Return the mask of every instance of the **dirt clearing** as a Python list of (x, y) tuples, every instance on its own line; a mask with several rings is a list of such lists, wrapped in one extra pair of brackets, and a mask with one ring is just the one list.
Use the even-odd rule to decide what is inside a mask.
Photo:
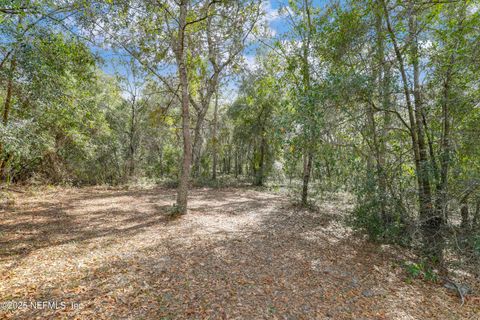
[(76, 189), (55, 189), (18, 194), (14, 204), (0, 212), (0, 318), (15, 319), (327, 319), (480, 319), (480, 307), (477, 300), (467, 300), (463, 307), (455, 294), (438, 285), (416, 280), (406, 283), (404, 271), (400, 265), (401, 255), (391, 248), (370, 243), (341, 224), (341, 218), (350, 205), (338, 199), (325, 202), (314, 212), (294, 208), (283, 196), (246, 189), (196, 189), (191, 192), (189, 214), (174, 220), (168, 218), (167, 213), (175, 198), (175, 191), (161, 188), (130, 190), (99, 188)]

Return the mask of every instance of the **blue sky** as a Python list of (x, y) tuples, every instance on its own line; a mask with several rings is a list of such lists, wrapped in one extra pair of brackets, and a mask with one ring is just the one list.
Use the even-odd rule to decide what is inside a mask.
[[(278, 33), (276, 34), (280, 34), (288, 31), (289, 26), (285, 18), (278, 15), (278, 8), (284, 7), (288, 5), (288, 0), (269, 0), (264, 2), (264, 8), (267, 13), (267, 19), (270, 20), (270, 27)], [(314, 7), (321, 7), (331, 1), (325, 0), (313, 0), (312, 2)]]
[[(273, 35), (280, 35), (289, 31), (289, 25), (285, 16), (280, 15), (278, 11), (280, 8), (288, 5), (288, 0), (265, 0), (263, 4), (263, 10), (266, 12), (265, 19)], [(125, 67), (118, 63), (118, 59), (128, 59), (127, 55), (122, 55), (122, 53), (117, 53), (110, 49), (105, 49), (97, 47), (93, 47), (92, 49), (94, 53), (100, 56), (104, 61), (101, 68), (104, 72), (110, 75), (113, 75), (117, 72), (123, 75), (126, 75)], [(244, 55), (246, 63), (253, 66), (255, 63), (255, 50), (262, 44), (255, 43), (246, 48)], [(330, 1), (327, 0), (313, 0), (313, 5), (316, 7), (321, 7)], [(232, 91), (236, 91), (236, 84), (232, 83), (225, 89), (230, 92), (228, 93), (231, 97)]]
[[(285, 14), (281, 15), (279, 12), (280, 8), (288, 6), (288, 0), (268, 0), (263, 2), (263, 10), (266, 12), (265, 19), (270, 28), (270, 30), (273, 36), (279, 36), (289, 31), (290, 29), (290, 25), (288, 19)], [(263, 45), (260, 43), (254, 43), (247, 48), (244, 53), (244, 57), (246, 61), (247, 65), (249, 65), (251, 69), (255, 68), (255, 59), (256, 49)], [(324, 6), (330, 2), (329, 0), (313, 0), (312, 2), (314, 7), (318, 8)]]

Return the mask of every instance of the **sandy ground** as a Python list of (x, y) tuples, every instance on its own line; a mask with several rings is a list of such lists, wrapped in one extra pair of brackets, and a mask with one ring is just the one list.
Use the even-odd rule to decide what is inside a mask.
[(407, 281), (401, 262), (406, 257), (393, 248), (370, 243), (343, 225), (341, 219), (350, 206), (341, 196), (326, 202), (315, 212), (296, 208), (280, 195), (246, 189), (196, 189), (191, 192), (189, 214), (173, 220), (166, 215), (175, 198), (175, 190), (157, 188), (138, 190), (98, 188), (50, 189), (18, 193), (14, 204), (0, 210), (0, 319), (409, 319), (480, 319), (480, 305), (476, 299), (468, 299), (462, 307), (457, 296), (440, 285), (417, 280)]

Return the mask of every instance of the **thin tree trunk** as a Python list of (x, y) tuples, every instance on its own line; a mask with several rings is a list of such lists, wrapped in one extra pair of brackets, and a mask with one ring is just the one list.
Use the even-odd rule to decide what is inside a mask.
[(469, 231), (470, 227), (470, 223), (469, 210), (468, 203), (467, 199), (464, 199), (463, 203), (461, 205), (461, 228), (464, 233), (466, 233)]
[(256, 180), (255, 185), (258, 186), (263, 186), (264, 180), (264, 166), (265, 158), (266, 140), (262, 130), (261, 138), (260, 151), (259, 167), (256, 171)]
[(129, 158), (128, 177), (131, 177), (130, 178), (134, 175), (135, 165), (135, 152), (136, 148), (134, 144), (135, 144), (135, 137), (136, 131), (135, 133), (136, 113), (135, 107), (136, 101), (135, 96), (133, 96), (133, 100), (131, 106), (131, 119), (129, 137)]
[(378, 82), (379, 94), (384, 111), (384, 124), (380, 136), (377, 135), (375, 119), (373, 116), (373, 124), (374, 140), (376, 160), (376, 165), (377, 181), (379, 190), (380, 210), (381, 217), (384, 225), (390, 224), (391, 220), (390, 214), (387, 211), (387, 185), (385, 169), (385, 157), (387, 128), (389, 124), (390, 113), (386, 110), (390, 110), (390, 94), (388, 68), (386, 65), (384, 49), (384, 40), (381, 5), (377, 1), (376, 14), (376, 34), (377, 50), (376, 55), (377, 63), (379, 66), (376, 78)]
[[(217, 90), (215, 100), (214, 114), (213, 123), (213, 131), (212, 135), (213, 135), (212, 143), (213, 151), (212, 172), (212, 180), (216, 180), (217, 176), (217, 172), (218, 150), (217, 132), (218, 112), (218, 88)], [(237, 170), (235, 170), (236, 172), (237, 174)]]
[(7, 125), (11, 108), (13, 92), (13, 78), (16, 67), (16, 60), (12, 58), (10, 65), (9, 75), (8, 79), (6, 96), (5, 100), (3, 113), (2, 118), (3, 125)]
[[(11, 109), (13, 93), (13, 83), (14, 75), (16, 67), (16, 60), (14, 56), (10, 62), (9, 77), (8, 75), (7, 89), (4, 106), (2, 117), (2, 123), (4, 127), (8, 124), (9, 116)], [(6, 163), (4, 160), (2, 153), (3, 151), (3, 145), (0, 141), (0, 179), (3, 180)]]
[(422, 229), (424, 240), (424, 250), (427, 256), (435, 263), (443, 261), (443, 241), (441, 232), (443, 221), (442, 216), (437, 216), (433, 206), (432, 200), (429, 167), (429, 162), (426, 143), (425, 142), (425, 131), (423, 119), (423, 103), (421, 99), (420, 85), (419, 76), (420, 78), (417, 32), (417, 19), (412, 7), (409, 18), (410, 30), (410, 36), (412, 40), (412, 56), (414, 83), (415, 116), (416, 120), (420, 168), (419, 174), (422, 187), (420, 197), (420, 215), (422, 222)]
[(476, 200), (476, 208), (473, 219), (472, 226), (474, 230), (479, 231), (480, 231), (480, 198)]
[(310, 177), (311, 169), (312, 165), (313, 155), (311, 151), (307, 151), (305, 154), (304, 158), (303, 173), (303, 179), (302, 196), (301, 200), (303, 205), (306, 205), (308, 202), (308, 188)]
[[(203, 141), (201, 134), (203, 125), (212, 97), (215, 92), (218, 96), (218, 83), (220, 75), (225, 65), (219, 65), (218, 58), (218, 49), (216, 48), (212, 38), (212, 16), (209, 16), (207, 20), (207, 34), (208, 54), (208, 58), (213, 69), (213, 73), (207, 83), (207, 87), (205, 96), (201, 98), (200, 105), (196, 107), (198, 113), (194, 139), (193, 152), (194, 159), (193, 160), (193, 173), (196, 178), (200, 175), (201, 165), (201, 152)], [(215, 4), (213, 3), (211, 7), (213, 9)]]
[(235, 178), (238, 178), (238, 174), (239, 170), (238, 168), (239, 164), (238, 151), (238, 147), (235, 146), (234, 153), (234, 174)]
[[(440, 156), (440, 175), (437, 187), (436, 204), (436, 215), (442, 217), (446, 225), (448, 218), (447, 202), (448, 188), (448, 177), (450, 161), (450, 100), (451, 102), (450, 95), (451, 84), (453, 73), (453, 67), (456, 59), (455, 55), (458, 45), (458, 39), (449, 58), (448, 65), (443, 85), (442, 104), (442, 133), (440, 147), (441, 147)], [(462, 17), (458, 21), (459, 30), (463, 28), (463, 23), (466, 9), (465, 4), (460, 13)]]
[(203, 143), (202, 130), (203, 125), (208, 107), (201, 107), (203, 108), (198, 115), (194, 131), (193, 148), (193, 156), (192, 160), (193, 162), (192, 173), (194, 177), (200, 177), (201, 161), (201, 155)]
[(387, 6), (385, 0), (381, 0), (384, 10), (385, 18), (387, 25), (387, 30), (393, 44), (395, 53), (399, 66), (406, 103), (407, 105), (409, 121), (410, 124), (409, 131), (412, 143), (412, 148), (414, 155), (415, 166), (417, 174), (418, 187), (421, 188), (421, 184), (418, 173), (420, 165), (419, 164), (419, 153), (417, 139), (417, 133), (412, 102), (410, 96), (410, 91), (406, 72), (405, 68), (404, 61), (402, 54), (396, 40), (395, 34), (391, 25)]
[(244, 170), (243, 169), (243, 157), (241, 152), (238, 156), (239, 156), (239, 162), (238, 173), (240, 176), (243, 175)]
[[(450, 65), (447, 70), (446, 78), (444, 82), (442, 108), (442, 134), (441, 141), (440, 170), (440, 180), (437, 189), (437, 201), (436, 206), (437, 216), (443, 217), (446, 221), (448, 217), (446, 209), (448, 188), (448, 175), (450, 159), (450, 130), (449, 107), (450, 86), (451, 76), (451, 64)], [(451, 61), (453, 64), (453, 55)]]
[(159, 173), (161, 177), (164, 175), (163, 160), (163, 144), (161, 141), (160, 144), (158, 146), (158, 155), (159, 169)]
[(183, 152), (182, 167), (177, 194), (177, 211), (179, 214), (183, 214), (187, 213), (188, 195), (190, 174), (192, 155), (192, 148), (190, 132), (189, 95), (187, 72), (185, 61), (185, 34), (188, 0), (181, 0), (180, 5), (179, 25), (178, 36), (176, 46), (176, 57), (181, 87), (182, 124), (183, 144)]
[(231, 165), (232, 159), (231, 161), (232, 155), (232, 151), (230, 146), (227, 148), (228, 152), (228, 167), (227, 174), (230, 174), (231, 172)]
[(409, 29), (410, 37), (412, 42), (411, 49), (414, 73), (414, 88), (413, 92), (415, 105), (415, 111), (410, 97), (411, 93), (409, 87), (403, 57), (396, 40), (395, 34), (391, 25), (387, 6), (385, 0), (382, 1), (388, 32), (392, 41), (395, 53), (399, 66), (408, 111), (410, 126), (410, 133), (415, 163), (416, 173), (418, 188), (418, 195), (425, 254), (434, 262), (441, 262), (442, 258), (443, 244), (443, 240), (440, 231), (442, 221), (435, 216), (432, 204), (428, 166), (427, 150), (425, 145), (424, 130), (422, 119), (423, 112), (420, 94), (419, 75), (418, 46), (416, 34), (417, 30), (416, 26), (417, 24), (413, 7), (410, 3), (409, 16)]
[[(377, 127), (373, 108), (370, 106), (367, 110), (367, 116), (369, 120), (370, 128), (370, 132), (372, 136), (373, 140), (373, 152), (375, 159), (375, 169), (376, 175), (375, 179), (378, 187), (378, 198), (380, 205), (380, 218), (386, 223), (388, 223), (388, 220), (386, 216), (386, 206), (385, 201), (386, 185), (384, 177), (383, 168), (383, 156), (380, 151), (380, 144), (379, 139), (377, 133)], [(371, 167), (368, 171), (368, 173), (372, 173), (373, 171)]]
[[(307, 100), (310, 101), (309, 97), (311, 88), (310, 81), (310, 67), (308, 59), (309, 57), (311, 34), (313, 31), (310, 8), (311, 2), (307, 0), (304, 1), (307, 28), (305, 37), (303, 40), (303, 52), (302, 61), (303, 85), (304, 93), (307, 97)], [(303, 180), (301, 201), (303, 205), (306, 205), (308, 201), (308, 187), (310, 179), (313, 155), (312, 146), (313, 140), (311, 131), (313, 126), (309, 126), (305, 131), (306, 145), (304, 149)], [(305, 121), (309, 121), (308, 117)]]

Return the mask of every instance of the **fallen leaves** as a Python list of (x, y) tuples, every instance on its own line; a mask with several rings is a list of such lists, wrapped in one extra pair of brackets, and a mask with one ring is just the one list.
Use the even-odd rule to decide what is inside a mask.
[(72, 192), (56, 190), (15, 201), (15, 211), (4, 212), (1, 220), (3, 232), (1, 241), (7, 245), (0, 252), (0, 301), (41, 299), (79, 303), (79, 309), (51, 310), (16, 310), (0, 313), (0, 318), (31, 319), (63, 318), (68, 319), (276, 319), (350, 319), (354, 318), (379, 319), (411, 318), (422, 319), (468, 318), (480, 314), (480, 297), (468, 296), (464, 307), (459, 309), (457, 299), (435, 286), (423, 283), (406, 284), (388, 256), (374, 245), (355, 235), (341, 223), (341, 214), (349, 208), (341, 199), (326, 203), (316, 211), (304, 211), (292, 206), (280, 196), (245, 189), (213, 190), (193, 190), (191, 205), (193, 213), (174, 221), (163, 218), (174, 196), (172, 191), (163, 189), (125, 190), (84, 188)]

